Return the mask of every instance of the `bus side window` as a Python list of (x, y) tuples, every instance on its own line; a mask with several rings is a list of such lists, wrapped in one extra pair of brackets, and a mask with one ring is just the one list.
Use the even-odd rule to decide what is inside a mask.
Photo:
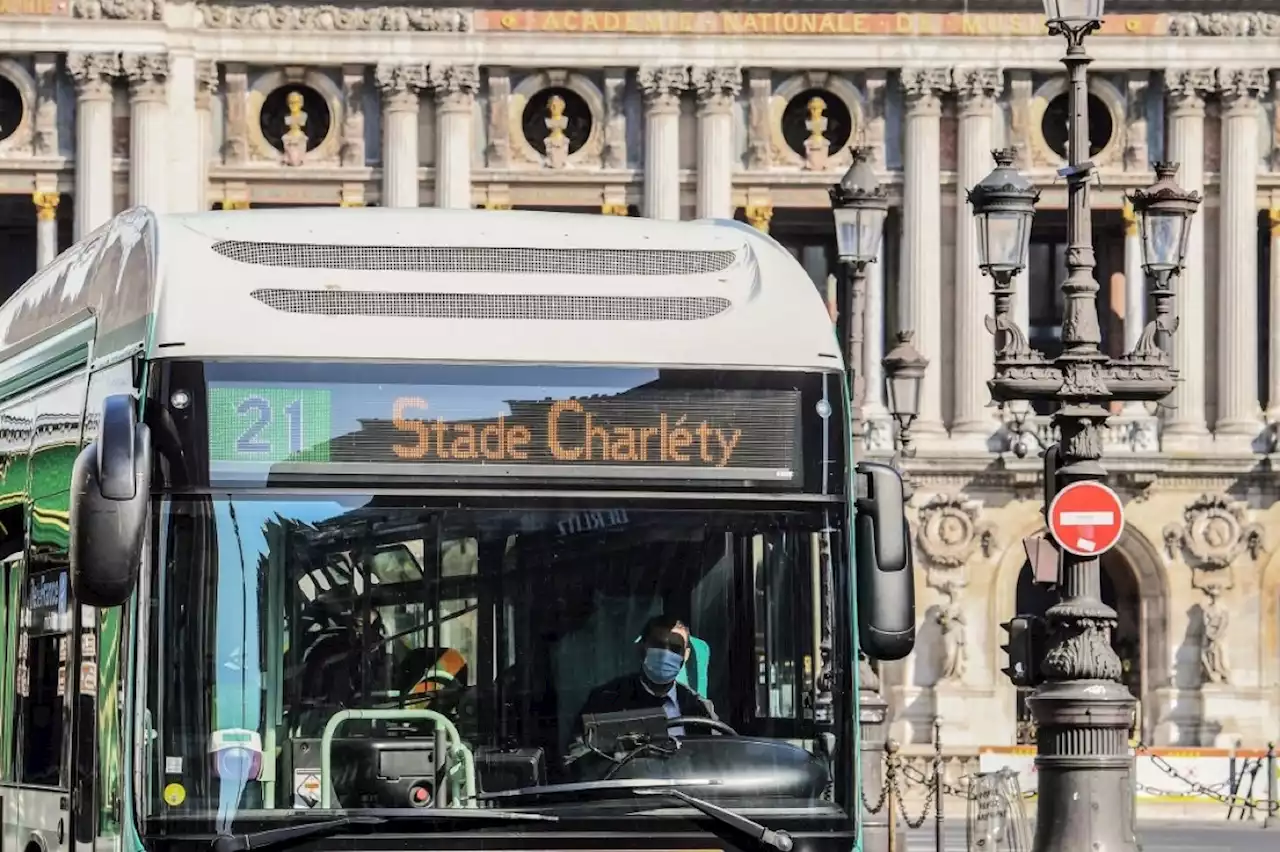
[(65, 661), (70, 655), (68, 631), (71, 621), (69, 574), (65, 568), (30, 573), (25, 581), (22, 598), (22, 618), (17, 646), (16, 687), (21, 748), (19, 783), (48, 787), (63, 787), (66, 737), (68, 727), (67, 668)]
[[(14, 718), (15, 701), (16, 651), (17, 627), (19, 619), (21, 579), (23, 571), (21, 527), (21, 513), (14, 513), (17, 517), (16, 529), (20, 536), (0, 541), (0, 553), (16, 548), (16, 552), (8, 553), (0, 561), (0, 782), (10, 782), (16, 775), (14, 763), (17, 739)], [(0, 521), (6, 528), (10, 526)]]

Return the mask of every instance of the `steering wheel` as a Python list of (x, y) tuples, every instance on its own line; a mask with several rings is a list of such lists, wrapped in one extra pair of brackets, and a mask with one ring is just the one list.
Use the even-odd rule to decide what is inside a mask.
[(731, 736), (738, 736), (737, 732), (727, 724), (720, 721), (702, 717), (691, 717), (679, 716), (667, 720), (667, 728), (687, 726), (701, 726)]

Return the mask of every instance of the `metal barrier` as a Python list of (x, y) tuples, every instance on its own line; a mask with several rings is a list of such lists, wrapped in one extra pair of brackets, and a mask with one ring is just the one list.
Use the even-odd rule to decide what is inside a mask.
[[(966, 829), (968, 852), (1025, 852), (1033, 844), (1025, 802), (1036, 794), (1036, 790), (1021, 790), (1016, 771), (1006, 768), (993, 772), (970, 772), (948, 782), (944, 768), (948, 759), (944, 757), (940, 721), (934, 720), (931, 755), (916, 755), (917, 766), (913, 767), (896, 742), (890, 741), (885, 748), (883, 786), (875, 794), (874, 808), (869, 790), (862, 791), (863, 804), (872, 815), (885, 810), (890, 813), (887, 852), (905, 852), (906, 846), (899, 834), (900, 824), (912, 830), (922, 829), (933, 814), (935, 849), (941, 852), (947, 848), (944, 841), (945, 798), (952, 795), (967, 802)], [(1227, 805), (1226, 820), (1258, 820), (1264, 830), (1280, 830), (1280, 801), (1276, 747), (1269, 743), (1264, 757), (1230, 758), (1229, 780), (1207, 785), (1185, 775), (1141, 741), (1133, 742), (1133, 753), (1147, 757), (1155, 767), (1184, 786), (1184, 790), (1165, 790), (1138, 783), (1134, 774), (1133, 792), (1164, 797), (1191, 795)], [(909, 813), (906, 792), (923, 793), (923, 805), (917, 816)], [(867, 852), (885, 852), (868, 846)]]
[[(1026, 852), (1031, 849), (1032, 839), (1026, 814), (1025, 803), (1016, 772), (1006, 768), (995, 772), (978, 774), (971, 783), (966, 824), (966, 845), (969, 852)], [(944, 849), (939, 839), (937, 849)]]

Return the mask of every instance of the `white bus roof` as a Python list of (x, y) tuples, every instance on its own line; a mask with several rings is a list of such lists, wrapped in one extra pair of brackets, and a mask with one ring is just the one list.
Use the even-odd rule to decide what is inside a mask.
[[(125, 211), (98, 238), (104, 241), (91, 281), (117, 238), (121, 241), (106, 276), (124, 268), (109, 305), (146, 304), (154, 314), (151, 353), (154, 357), (532, 363), (645, 364), (688, 367), (840, 369), (841, 353), (825, 305), (803, 267), (775, 241), (745, 224), (729, 221), (669, 222), (635, 218), (519, 211), (305, 208), (153, 216), (146, 210)], [(57, 287), (36, 276), (0, 310), (0, 346), (16, 344), (6, 319)], [(121, 231), (145, 232), (154, 243), (153, 280), (144, 284), (127, 258), (139, 239)]]

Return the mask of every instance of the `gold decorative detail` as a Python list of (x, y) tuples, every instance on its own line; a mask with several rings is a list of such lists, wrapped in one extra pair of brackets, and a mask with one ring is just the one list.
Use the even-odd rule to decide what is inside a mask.
[(771, 204), (758, 204), (756, 205), (748, 205), (744, 213), (749, 224), (766, 234), (769, 233), (770, 224), (773, 214), (773, 209)]
[(227, 199), (222, 202), (222, 210), (226, 211), (241, 210), (250, 210), (250, 201), (247, 199)]
[(560, 95), (552, 95), (547, 104), (548, 114), (546, 125), (550, 131), (548, 139), (561, 139), (565, 137), (564, 131), (567, 121), (565, 115), (566, 103)]
[(345, 208), (360, 208), (365, 207), (365, 204), (362, 200), (344, 198), (339, 201), (339, 206)]
[(39, 221), (53, 221), (56, 217), (56, 211), (61, 198), (59, 192), (43, 191), (35, 191), (32, 196), (33, 201), (37, 209), (37, 217)]
[(1138, 224), (1133, 206), (1129, 199), (1125, 198), (1123, 202), (1122, 213), (1125, 225), (1125, 232), (1126, 236), (1134, 236), (1138, 234)]
[(304, 131), (308, 118), (307, 113), (303, 110), (304, 100), (302, 93), (294, 89), (286, 95), (286, 105), (290, 114), (285, 118), (285, 124), (289, 128), (283, 136), (282, 141), (286, 165), (297, 166), (302, 164), (307, 148), (307, 137)]
[(604, 203), (601, 208), (602, 215), (621, 216), (625, 217), (630, 215), (629, 205), (622, 203)]
[(1272, 206), (1268, 211), (1271, 237), (1280, 237), (1280, 206)]
[(809, 135), (805, 142), (806, 168), (813, 170), (820, 170), (826, 167), (830, 149), (830, 141), (824, 136), (829, 123), (825, 115), (828, 103), (820, 96), (814, 96), (807, 103), (808, 118), (805, 123)]
[(486, 201), (484, 204), (484, 209), (489, 210), (509, 210), (513, 209), (513, 205), (508, 201)]
[(564, 132), (568, 122), (565, 112), (566, 108), (566, 101), (559, 95), (554, 95), (549, 98), (547, 105), (547, 118), (543, 121), (548, 130), (548, 134), (544, 141), (548, 166), (554, 168), (564, 168), (568, 161), (570, 140)]

